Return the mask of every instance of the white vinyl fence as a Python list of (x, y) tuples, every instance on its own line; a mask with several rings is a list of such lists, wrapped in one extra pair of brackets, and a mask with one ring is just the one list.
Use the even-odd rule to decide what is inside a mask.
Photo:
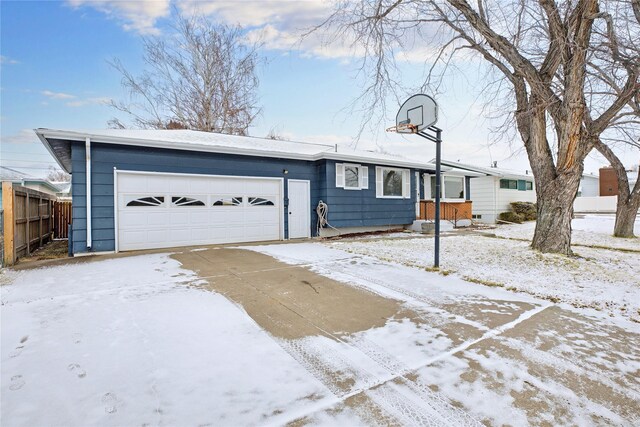
[(617, 196), (601, 196), (597, 197), (577, 197), (574, 202), (574, 212), (579, 213), (597, 212), (600, 213), (615, 213), (616, 211)]

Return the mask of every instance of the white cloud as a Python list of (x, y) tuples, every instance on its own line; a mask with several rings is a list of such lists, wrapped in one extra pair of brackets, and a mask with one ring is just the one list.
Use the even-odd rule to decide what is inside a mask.
[(20, 62), (16, 60), (8, 57), (6, 56), (0, 55), (0, 64), (14, 65), (19, 63)]
[(40, 92), (45, 96), (51, 99), (60, 100), (68, 99), (72, 99), (76, 98), (75, 96), (70, 94), (59, 92), (55, 92), (47, 90)]
[(143, 35), (158, 34), (159, 32), (155, 25), (158, 19), (169, 16), (170, 12), (170, 0), (67, 0), (67, 4), (75, 8), (85, 7), (91, 7), (120, 22), (123, 28), (128, 31), (134, 31)]
[(266, 24), (278, 24), (279, 27), (289, 29), (296, 28), (301, 29), (317, 23), (331, 12), (332, 8), (331, 2), (319, 0), (306, 0), (292, 1), (288, 0), (232, 1), (204, 2), (199, 0), (187, 0), (177, 3), (179, 10), (186, 14), (194, 14), (215, 15), (227, 23), (240, 25), (246, 27), (260, 27)]
[(111, 98), (107, 97), (91, 97), (93, 98), (80, 99), (72, 101), (65, 103), (66, 106), (71, 107), (82, 107), (90, 105), (106, 105), (111, 102)]
[(11, 135), (7, 136), (2, 136), (2, 146), (5, 146), (5, 144), (14, 144), (18, 145), (27, 144), (31, 144), (39, 141), (36, 135), (32, 129), (22, 129), (16, 134)]

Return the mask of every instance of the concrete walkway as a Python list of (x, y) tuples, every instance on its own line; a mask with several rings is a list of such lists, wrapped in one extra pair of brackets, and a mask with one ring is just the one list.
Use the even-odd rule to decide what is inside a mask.
[(270, 333), (282, 347), (339, 398), (338, 404), (309, 406), (305, 413), (281, 414), (277, 422), (306, 425), (353, 412), (367, 424), (400, 425), (473, 425), (477, 424), (548, 425), (638, 425), (640, 418), (640, 346), (638, 329), (617, 326), (587, 314), (512, 293), (336, 251), (321, 260), (314, 254), (306, 258), (292, 245), (276, 245), (275, 253), (292, 253), (296, 263), (284, 264), (267, 255), (245, 249), (214, 249), (178, 252), (172, 256), (206, 281), (205, 289), (220, 293), (241, 306), (253, 320)]

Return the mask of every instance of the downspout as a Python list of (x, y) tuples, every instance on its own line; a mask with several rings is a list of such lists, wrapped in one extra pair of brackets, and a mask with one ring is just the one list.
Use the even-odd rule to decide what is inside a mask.
[(88, 138), (87, 136), (85, 144), (86, 176), (85, 175), (86, 187), (86, 242), (87, 248), (91, 248), (92, 244), (92, 234), (91, 211), (91, 143), (89, 136)]

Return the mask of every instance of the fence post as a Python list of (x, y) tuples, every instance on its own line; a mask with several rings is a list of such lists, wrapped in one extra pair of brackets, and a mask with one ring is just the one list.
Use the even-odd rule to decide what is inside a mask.
[(39, 247), (42, 247), (43, 241), (42, 237), (43, 233), (42, 225), (42, 216), (43, 216), (42, 212), (43, 208), (42, 201), (42, 197), (40, 197), (39, 200), (38, 208), (39, 224)]
[(13, 184), (10, 182), (2, 182), (2, 200), (4, 215), (3, 221), (4, 247), (4, 265), (8, 266), (14, 264), (15, 258), (14, 223), (15, 225), (14, 216), (14, 203)]

